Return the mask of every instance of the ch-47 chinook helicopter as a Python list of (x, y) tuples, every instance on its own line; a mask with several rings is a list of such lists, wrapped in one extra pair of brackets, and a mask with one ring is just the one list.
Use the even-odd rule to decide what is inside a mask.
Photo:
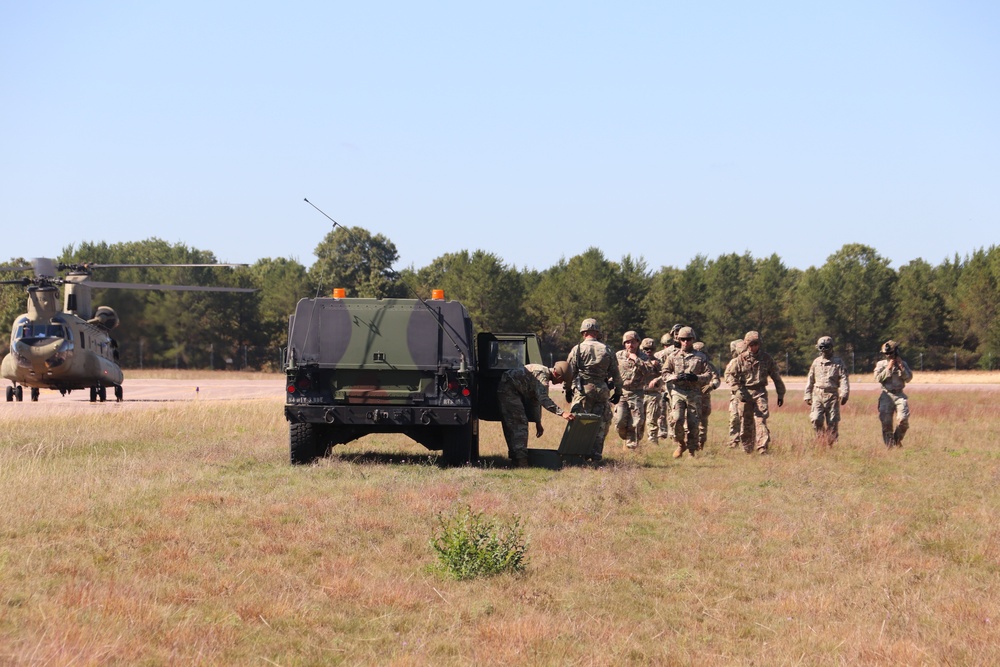
[[(119, 324), (117, 313), (107, 305), (92, 309), (91, 288), (110, 288), (221, 292), (254, 292), (248, 288), (238, 288), (103, 282), (91, 280), (92, 270), (101, 268), (162, 267), (232, 267), (236, 264), (61, 264), (51, 259), (40, 258), (31, 260), (31, 267), (0, 267), (0, 271), (34, 271), (34, 278), (3, 280), (0, 284), (19, 284), (27, 291), (27, 312), (15, 318), (11, 333), (10, 352), (0, 364), (0, 375), (12, 383), (6, 390), (6, 401), (23, 401), (23, 387), (29, 387), (31, 401), (37, 401), (41, 387), (55, 389), (64, 395), (75, 389), (89, 389), (91, 402), (106, 401), (108, 387), (113, 388), (115, 399), (121, 402), (123, 374), (118, 362), (118, 343), (109, 333)], [(62, 310), (58, 308), (58, 286), (64, 286), (64, 302)]]

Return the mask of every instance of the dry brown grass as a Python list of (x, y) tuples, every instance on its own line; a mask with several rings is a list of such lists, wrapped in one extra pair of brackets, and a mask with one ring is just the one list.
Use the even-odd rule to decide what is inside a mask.
[[(68, 420), (3, 420), (0, 450), (0, 664), (598, 664), (997, 664), (1000, 660), (1000, 491), (1000, 460), (994, 392), (950, 393), (916, 388), (912, 393), (913, 424), (904, 449), (888, 452), (880, 444), (873, 395), (860, 394), (846, 406), (841, 442), (831, 449), (815, 445), (800, 399), (773, 411), (774, 455), (753, 457), (721, 447), (725, 397), (716, 401), (709, 451), (697, 459), (672, 460), (667, 446), (625, 454), (609, 439), (610, 464), (601, 469), (511, 470), (497, 425), (484, 426), (482, 468), (443, 469), (420, 447), (398, 438), (369, 438), (312, 467), (287, 465), (287, 425), (272, 402), (180, 404), (138, 412), (91, 413)], [(520, 514), (530, 540), (527, 574), (460, 583), (433, 574), (430, 541), (439, 513), (466, 504), (498, 519)], [(556, 447), (561, 422), (552, 418), (541, 446)]]

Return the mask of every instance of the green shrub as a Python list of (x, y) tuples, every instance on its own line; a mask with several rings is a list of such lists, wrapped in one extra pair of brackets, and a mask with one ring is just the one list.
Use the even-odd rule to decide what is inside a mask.
[(459, 580), (510, 572), (515, 573), (523, 571), (526, 564), (526, 544), (519, 517), (515, 515), (510, 523), (505, 524), (482, 517), (482, 513), (473, 512), (468, 506), (449, 516), (439, 513), (438, 518), (440, 531), (431, 541), (432, 548), (437, 552), (440, 566), (443, 571)]

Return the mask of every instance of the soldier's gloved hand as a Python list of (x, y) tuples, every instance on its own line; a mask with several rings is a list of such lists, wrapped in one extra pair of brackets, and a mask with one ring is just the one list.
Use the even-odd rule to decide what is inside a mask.
[(540, 438), (544, 435), (544, 430), (543, 426), (541, 422), (537, 422), (539, 423), (536, 423), (536, 437)]
[(567, 403), (572, 403), (574, 393), (572, 386), (567, 385), (565, 388), (565, 398)]
[(780, 407), (783, 405), (783, 397), (781, 396), (780, 395), (777, 399), (777, 406)]
[(622, 391), (616, 389), (610, 398), (610, 402), (617, 405), (622, 397)]
[(845, 396), (841, 398), (840, 403), (841, 405), (845, 405), (848, 401), (848, 396)]
[(806, 404), (811, 406), (811, 397), (806, 397), (805, 396), (804, 401)]

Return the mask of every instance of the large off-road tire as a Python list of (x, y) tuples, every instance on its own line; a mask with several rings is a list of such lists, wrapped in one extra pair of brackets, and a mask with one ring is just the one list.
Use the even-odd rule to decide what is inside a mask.
[(289, 427), (290, 461), (294, 465), (309, 464), (327, 453), (327, 447), (325, 442), (321, 435), (321, 425), (304, 422), (292, 422)]
[(14, 397), (17, 402), (23, 402), (23, 389), (20, 385), (14, 388)]
[(35, 387), (30, 389), (30, 400), (33, 402), (37, 402), (39, 399), (40, 389)]
[(97, 388), (95, 387), (90, 387), (90, 393), (89, 400), (92, 404), (93, 403), (97, 401)]
[(6, 389), (6, 402), (13, 402), (14, 398), (14, 390), (13, 386), (7, 386)]
[(474, 434), (473, 424), (443, 427), (442, 432), (443, 450), (442, 454), (447, 466), (459, 466), (466, 465), (478, 458), (478, 438)]
[(98, 388), (98, 398), (100, 402), (105, 402), (107, 397), (106, 387), (102, 386)]
[(123, 390), (121, 385), (114, 385), (114, 393), (116, 402), (123, 402)]

